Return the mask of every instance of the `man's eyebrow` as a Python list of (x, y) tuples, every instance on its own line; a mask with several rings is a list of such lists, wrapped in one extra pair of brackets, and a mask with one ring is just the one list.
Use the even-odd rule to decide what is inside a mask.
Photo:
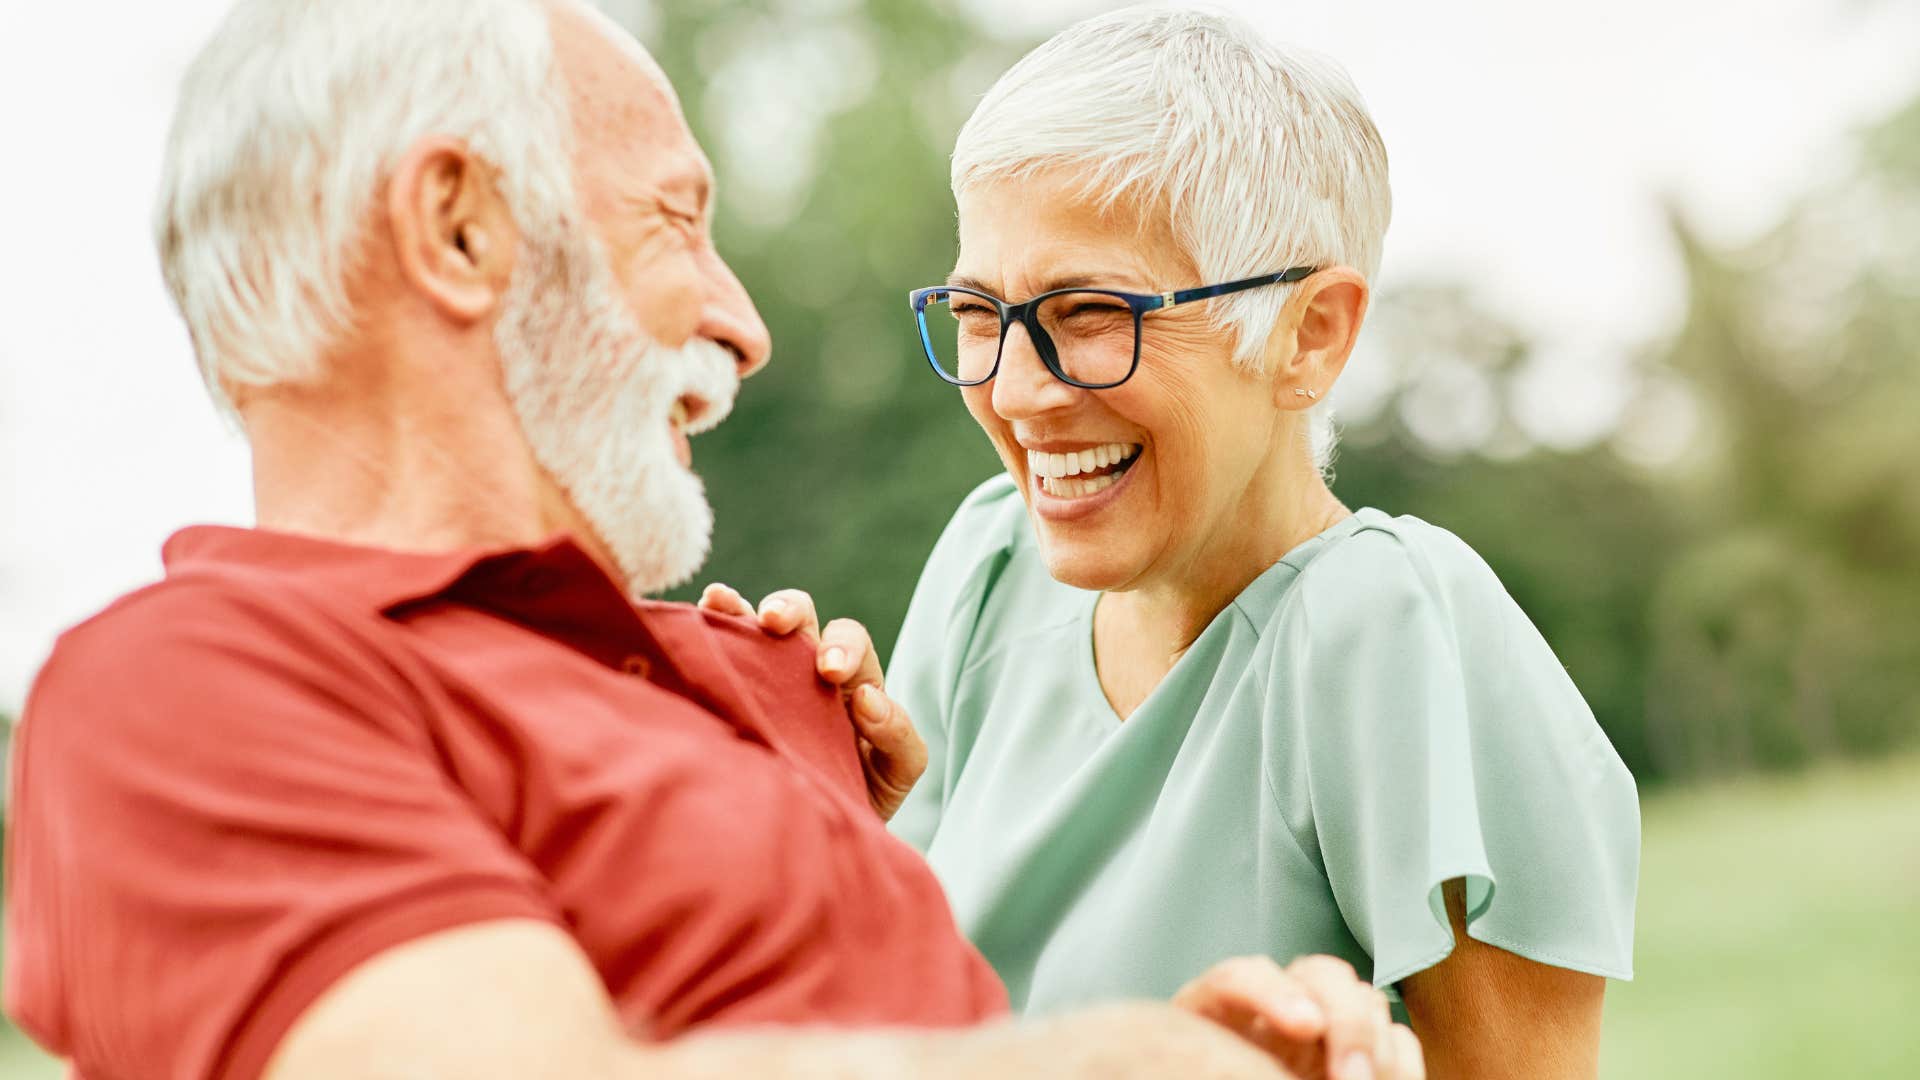
[(662, 184), (662, 191), (671, 196), (681, 196), (695, 203), (696, 211), (702, 213), (710, 211), (713, 202), (714, 182), (710, 167), (703, 160), (698, 167), (677, 171)]

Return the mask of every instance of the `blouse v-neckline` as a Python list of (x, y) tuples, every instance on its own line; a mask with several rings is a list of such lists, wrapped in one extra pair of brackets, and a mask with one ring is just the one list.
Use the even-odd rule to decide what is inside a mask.
[(1240, 610), (1243, 600), (1299, 573), (1326, 546), (1360, 529), (1369, 515), (1379, 513), (1364, 506), (1298, 544), (1252, 580), (1210, 620), (1203, 630), (1127, 716), (1121, 716), (1110, 700), (1099, 676), (1094, 624), (1099, 603), (1106, 593), (1086, 590), (1071, 632), (1077, 644), (1073, 691), (1109, 729), (1109, 733), (1140, 722), (1140, 717), (1164, 695), (1163, 690), (1181, 676), (1191, 657), (1223, 629), (1233, 617), (1244, 617)]

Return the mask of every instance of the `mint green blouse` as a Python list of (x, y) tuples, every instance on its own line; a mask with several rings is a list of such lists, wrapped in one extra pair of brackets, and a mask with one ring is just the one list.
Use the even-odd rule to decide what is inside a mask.
[(1629, 979), (1640, 826), (1634, 782), (1550, 648), (1483, 561), (1455, 535), (1420, 520), (1364, 509), (1298, 547), (1255, 579), (1204, 631), (1145, 702), (1123, 724), (1104, 697), (1093, 665), (1092, 594), (1053, 581), (1039, 556), (1020, 494), (1004, 474), (969, 495), (939, 541), (916, 591), (889, 669), (889, 689), (913, 714), (932, 761), (892, 827), (929, 857), (962, 927), (1005, 980), (1016, 1008), (1035, 1014), (1117, 996), (1165, 998), (1216, 961), (1239, 954), (1338, 954), (1383, 989), (1445, 958), (1454, 945), (1439, 885), (1466, 878), (1470, 936), (1540, 962), (1614, 978)]

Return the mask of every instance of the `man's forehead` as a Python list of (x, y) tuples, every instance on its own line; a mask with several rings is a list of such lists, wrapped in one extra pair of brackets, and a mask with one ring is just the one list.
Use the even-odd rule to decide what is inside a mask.
[(621, 58), (649, 75), (662, 86), (669, 85), (667, 78), (657, 62), (627, 29), (598, 8), (578, 0), (557, 0), (551, 7), (556, 37), (589, 34), (597, 36), (604, 45)]
[(575, 0), (564, 0), (550, 8), (555, 58), (570, 88), (576, 110), (633, 109), (679, 117), (679, 102), (663, 70), (633, 36), (603, 13)]
[(634, 38), (605, 15), (574, 0), (562, 0), (551, 8), (556, 57), (567, 83), (574, 127), (580, 143), (578, 165), (589, 188), (596, 177), (610, 185), (610, 193), (645, 188), (689, 202), (704, 203), (711, 188), (711, 169), (687, 127), (677, 99), (661, 68)]

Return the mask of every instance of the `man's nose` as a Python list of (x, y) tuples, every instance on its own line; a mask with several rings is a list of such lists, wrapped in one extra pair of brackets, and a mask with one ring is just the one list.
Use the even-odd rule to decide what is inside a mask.
[(1016, 322), (1008, 328), (1002, 345), (999, 366), (993, 381), (991, 400), (996, 413), (1007, 419), (1030, 417), (1071, 404), (1078, 390), (1055, 377), (1041, 360), (1025, 324)]
[(739, 378), (744, 379), (764, 367), (770, 359), (771, 341), (768, 329), (741, 283), (718, 254), (709, 248), (706, 254), (707, 266), (703, 268), (709, 283), (698, 334), (735, 351)]

